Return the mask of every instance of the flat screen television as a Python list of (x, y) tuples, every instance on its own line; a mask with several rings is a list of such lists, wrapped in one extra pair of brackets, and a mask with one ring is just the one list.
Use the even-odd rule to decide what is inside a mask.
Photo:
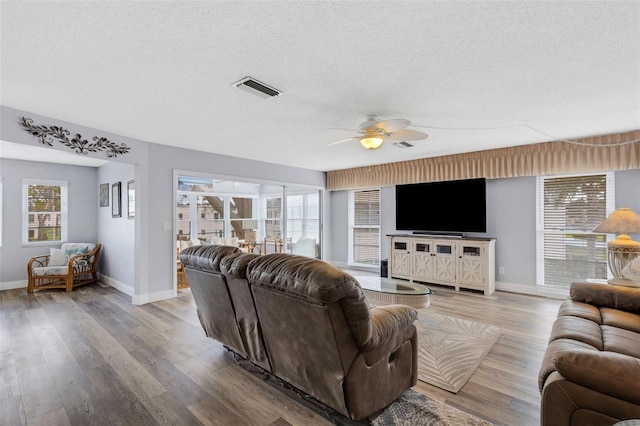
[(396, 185), (396, 229), (421, 233), (448, 234), (463, 234), (469, 232), (486, 232), (486, 180), (482, 178), (400, 185)]

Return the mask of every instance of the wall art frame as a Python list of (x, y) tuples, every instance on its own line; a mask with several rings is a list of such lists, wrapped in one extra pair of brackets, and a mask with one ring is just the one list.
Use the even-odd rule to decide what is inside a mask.
[(135, 180), (131, 180), (127, 182), (127, 204), (128, 218), (135, 218)]
[(112, 184), (111, 193), (112, 191), (112, 217), (117, 218), (121, 217), (121, 182), (117, 182)]
[(99, 206), (102, 207), (108, 207), (109, 205), (109, 183), (104, 183), (99, 185)]

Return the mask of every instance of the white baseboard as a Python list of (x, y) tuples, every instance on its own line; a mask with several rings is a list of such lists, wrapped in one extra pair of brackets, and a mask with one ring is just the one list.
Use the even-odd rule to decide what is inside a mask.
[(496, 291), (502, 291), (514, 293), (531, 295), (550, 298), (559, 299), (566, 299), (569, 295), (569, 290), (548, 290), (542, 291), (536, 286), (534, 286), (519, 284), (503, 282), (496, 281), (495, 286)]
[(133, 287), (113, 279), (105, 275), (99, 274), (100, 280), (106, 284), (132, 297), (132, 304), (137, 305), (141, 305), (175, 297), (174, 290), (169, 290), (146, 294), (136, 295)]
[(0, 291), (7, 290), (23, 288), (27, 288), (28, 286), (28, 280), (20, 280), (16, 281), (6, 282), (0, 283)]
[(131, 286), (118, 281), (108, 276), (99, 273), (99, 280), (120, 291), (130, 296), (134, 297), (134, 288)]
[(164, 290), (166, 291), (161, 291), (153, 293), (149, 293), (142, 295), (136, 295), (132, 296), (132, 303), (135, 305), (141, 305), (162, 300), (173, 298), (175, 295), (173, 290)]

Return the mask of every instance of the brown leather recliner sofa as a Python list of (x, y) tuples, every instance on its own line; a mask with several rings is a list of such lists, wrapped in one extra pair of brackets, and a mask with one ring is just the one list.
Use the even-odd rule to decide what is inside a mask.
[[(261, 255), (246, 253), (225, 253), (217, 246), (211, 249), (187, 248), (181, 253), (201, 322), (207, 335), (218, 340), (238, 355), (318, 402), (353, 420), (360, 421), (377, 414), (417, 382), (417, 332), (414, 323), (417, 319), (417, 311), (410, 306), (392, 305), (370, 308), (359, 284), (352, 276), (323, 261), (284, 253)], [(217, 285), (219, 276), (225, 279), (227, 296), (221, 296), (230, 309), (210, 309), (209, 305), (217, 304), (221, 286)], [(236, 340), (234, 332), (210, 332), (219, 328), (212, 323), (222, 322), (225, 327), (234, 327), (240, 337)]]
[(570, 289), (570, 299), (564, 302), (559, 309), (558, 316), (553, 325), (550, 338), (539, 373), (538, 383), (541, 394), (541, 426), (570, 425), (612, 425), (623, 420), (640, 419), (640, 289), (598, 283), (574, 282)]

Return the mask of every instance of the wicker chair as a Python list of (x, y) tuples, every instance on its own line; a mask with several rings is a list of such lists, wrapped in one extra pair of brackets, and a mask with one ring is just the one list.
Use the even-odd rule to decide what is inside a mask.
[(68, 293), (76, 287), (98, 281), (97, 268), (101, 243), (65, 243), (58, 249), (51, 249), (50, 254), (32, 257), (28, 264), (28, 293), (33, 293), (34, 290), (49, 289), (65, 289)]

